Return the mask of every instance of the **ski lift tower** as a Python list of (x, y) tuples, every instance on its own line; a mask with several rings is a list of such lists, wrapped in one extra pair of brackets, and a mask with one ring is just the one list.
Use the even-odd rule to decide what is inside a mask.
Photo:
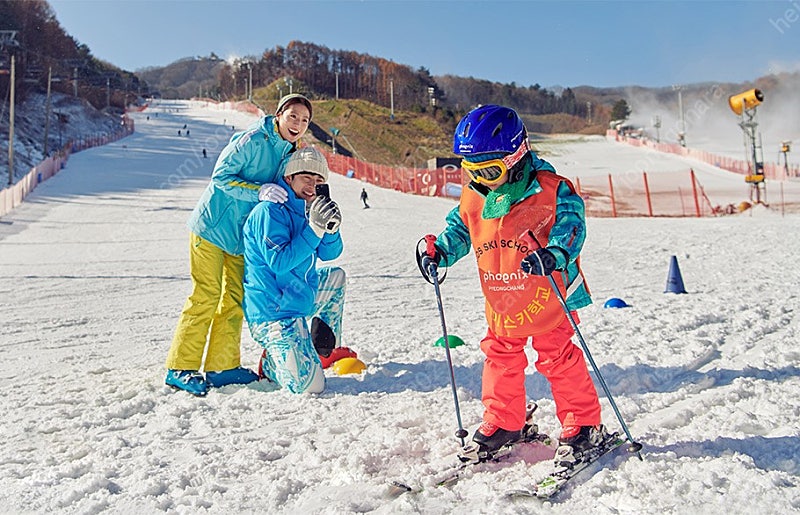
[[(744, 134), (744, 143), (750, 172), (745, 178), (745, 182), (750, 184), (750, 200), (756, 203), (766, 203), (766, 188), (763, 163), (763, 151), (757, 142), (756, 133), (757, 124), (756, 117), (756, 109), (764, 99), (764, 94), (758, 89), (754, 88), (747, 91), (729, 97), (729, 105), (732, 111), (741, 118), (739, 125), (742, 129)], [(760, 149), (762, 153), (760, 161), (758, 155)]]

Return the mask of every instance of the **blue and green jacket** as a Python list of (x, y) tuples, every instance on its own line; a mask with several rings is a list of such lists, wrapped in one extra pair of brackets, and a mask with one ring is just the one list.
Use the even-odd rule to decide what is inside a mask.
[(258, 194), (260, 186), (265, 183), (276, 183), (282, 178), (285, 165), (285, 158), (295, 149), (295, 145), (283, 139), (278, 131), (274, 115), (263, 118), (245, 131), (235, 134), (222, 151), (215, 165), (211, 179), (189, 219), (188, 226), (192, 232), (233, 255), (241, 255), (244, 251), (242, 231), (246, 218), (258, 203)]

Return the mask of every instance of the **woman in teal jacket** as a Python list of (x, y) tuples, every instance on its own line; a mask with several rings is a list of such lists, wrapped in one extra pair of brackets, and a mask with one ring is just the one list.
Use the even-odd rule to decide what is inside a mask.
[[(287, 197), (286, 190), (275, 184), (283, 175), (284, 161), (297, 147), (311, 120), (312, 108), (310, 101), (302, 95), (295, 94), (281, 98), (275, 116), (266, 116), (247, 130), (233, 136), (218, 158), (210, 181), (189, 219), (190, 237), (190, 268), (193, 287), (181, 314), (166, 361), (166, 384), (198, 396), (206, 395), (209, 386), (216, 387), (228, 384), (242, 384), (256, 380), (258, 376), (251, 371), (240, 366), (240, 345), (242, 322), (244, 251), (242, 229), (247, 216), (260, 200), (283, 202)], [(204, 350), (207, 358), (202, 364)], [(205, 377), (198, 371), (205, 369)]]

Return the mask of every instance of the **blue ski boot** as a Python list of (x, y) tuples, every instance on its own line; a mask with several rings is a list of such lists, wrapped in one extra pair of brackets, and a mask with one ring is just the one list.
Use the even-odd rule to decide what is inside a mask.
[(208, 386), (205, 379), (202, 374), (195, 370), (181, 370), (169, 369), (166, 375), (165, 384), (175, 389), (183, 390), (195, 396), (202, 397), (207, 394)]
[(242, 367), (238, 367), (233, 369), (221, 371), (214, 371), (206, 372), (206, 381), (210, 387), (220, 387), (233, 384), (246, 384), (259, 380), (259, 375), (249, 369)]

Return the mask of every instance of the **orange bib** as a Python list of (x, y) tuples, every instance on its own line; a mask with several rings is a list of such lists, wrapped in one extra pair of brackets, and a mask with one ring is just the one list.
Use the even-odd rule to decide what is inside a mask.
[[(547, 277), (528, 275), (521, 270), (519, 265), (522, 259), (539, 247), (527, 234), (532, 231), (537, 241), (546, 246), (551, 228), (555, 220), (558, 184), (564, 179), (548, 172), (540, 171), (537, 176), (542, 191), (514, 204), (509, 213), (501, 218), (486, 220), (481, 217), (485, 198), (471, 188), (464, 188), (459, 207), (460, 216), (469, 230), (473, 248), (477, 259), (480, 283), (486, 300), (485, 311), (487, 322), (492, 331), (499, 336), (516, 337), (534, 336), (550, 332), (564, 320), (564, 313)], [(562, 274), (554, 272), (553, 276), (563, 295), (564, 289)]]

